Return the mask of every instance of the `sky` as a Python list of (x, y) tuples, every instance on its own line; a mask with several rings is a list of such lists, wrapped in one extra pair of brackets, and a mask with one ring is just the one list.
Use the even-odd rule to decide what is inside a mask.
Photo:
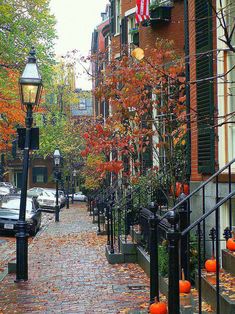
[[(56, 26), (58, 38), (55, 48), (56, 55), (65, 55), (69, 51), (75, 49), (80, 51), (82, 55), (88, 55), (91, 45), (91, 40), (92, 32), (101, 21), (101, 12), (104, 12), (107, 4), (110, 0), (51, 0), (51, 12), (55, 15), (57, 22)], [(91, 83), (85, 73), (80, 77), (78, 77), (76, 84), (76, 88), (91, 89)], [(80, 67), (79, 71), (82, 71)]]

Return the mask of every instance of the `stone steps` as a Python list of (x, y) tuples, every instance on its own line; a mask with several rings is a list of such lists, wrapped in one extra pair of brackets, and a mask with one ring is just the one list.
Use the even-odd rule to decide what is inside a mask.
[[(227, 250), (222, 250), (222, 267), (220, 271), (220, 295), (221, 313), (228, 314), (235, 314), (235, 277), (234, 279), (235, 273), (235, 253), (230, 251), (226, 249)], [(208, 273), (204, 270), (202, 273), (202, 295), (205, 299), (211, 305), (213, 309), (216, 309), (216, 277), (215, 273)]]

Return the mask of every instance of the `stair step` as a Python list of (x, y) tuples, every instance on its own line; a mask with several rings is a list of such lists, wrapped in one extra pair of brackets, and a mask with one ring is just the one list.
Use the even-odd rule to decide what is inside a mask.
[[(235, 314), (235, 279), (231, 273), (226, 272), (222, 269), (220, 273), (220, 295), (221, 313), (231, 314)], [(204, 270), (202, 273), (202, 295), (205, 300), (210, 304), (215, 311), (216, 308), (216, 275), (213, 273), (208, 273)]]
[(224, 270), (230, 273), (235, 276), (235, 252), (230, 251), (230, 250), (225, 249), (223, 250), (222, 251), (222, 265)]
[[(198, 293), (196, 289), (192, 289), (190, 294), (180, 294), (180, 308), (181, 314), (195, 314), (199, 313), (198, 304)], [(211, 306), (207, 303), (204, 300), (202, 303), (202, 314), (205, 314), (209, 312), (211, 314), (215, 314), (212, 310)]]

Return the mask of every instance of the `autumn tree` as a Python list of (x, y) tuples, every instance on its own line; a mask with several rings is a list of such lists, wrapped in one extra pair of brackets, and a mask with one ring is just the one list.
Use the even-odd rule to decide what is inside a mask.
[(32, 45), (36, 48), (38, 64), (39, 64), (45, 87), (51, 76), (54, 55), (53, 52), (53, 42), (55, 38), (55, 20), (49, 9), (49, 0), (44, 0), (40, 1), (36, 0), (31, 1), (6, 0), (1, 3), (0, 8), (0, 99), (0, 151), (5, 153), (10, 150), (12, 141), (16, 136), (16, 127), (24, 125), (24, 113), (21, 108), (19, 100), (18, 81), (20, 75), (25, 65), (26, 60)]
[[(103, 153), (105, 157), (102, 170), (106, 172), (122, 172), (122, 176), (126, 177), (130, 180), (143, 174), (149, 169), (158, 168), (168, 165), (166, 172), (169, 178), (168, 186), (174, 184), (176, 179), (183, 171), (185, 158), (177, 156), (184, 152), (185, 119), (184, 90), (185, 86), (184, 69), (183, 63), (176, 62), (177, 58), (174, 51), (173, 42), (162, 41), (158, 38), (156, 49), (144, 52), (149, 56), (138, 62), (133, 58), (125, 55), (119, 60), (111, 60), (100, 74), (99, 84), (95, 91), (95, 95), (98, 100), (108, 102), (112, 110), (112, 115), (103, 123), (96, 125), (93, 132), (89, 132), (86, 136), (87, 147), (83, 154)], [(162, 154), (165, 154), (165, 160), (162, 159)], [(177, 151), (176, 147), (180, 147)]]

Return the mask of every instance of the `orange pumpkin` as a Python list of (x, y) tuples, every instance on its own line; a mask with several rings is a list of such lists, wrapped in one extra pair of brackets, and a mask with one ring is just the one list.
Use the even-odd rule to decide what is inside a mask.
[[(180, 182), (176, 182), (175, 187), (175, 196), (178, 197), (179, 197), (181, 193), (185, 193), (183, 194), (187, 195), (189, 194), (189, 185), (184, 183), (184, 184)], [(173, 187), (171, 187), (171, 191), (173, 194)]]
[(186, 280), (185, 279), (184, 271), (182, 268), (182, 280), (179, 281), (179, 292), (182, 293), (190, 293), (191, 287), (191, 285), (190, 281)]
[(216, 267), (217, 263), (216, 259), (212, 256), (212, 258), (207, 260), (205, 263), (205, 268), (207, 271), (208, 272), (216, 272)]
[(235, 234), (233, 231), (232, 233), (233, 235), (231, 239), (230, 237), (227, 241), (226, 245), (227, 249), (229, 249), (231, 251), (235, 251)]
[(149, 309), (150, 313), (151, 314), (166, 314), (168, 313), (167, 308), (167, 307), (166, 303), (162, 302), (159, 302), (157, 298), (155, 298), (155, 302), (152, 304), (151, 304)]
[(235, 251), (235, 239), (231, 238), (230, 237), (227, 241), (227, 249), (229, 249), (231, 251)]

